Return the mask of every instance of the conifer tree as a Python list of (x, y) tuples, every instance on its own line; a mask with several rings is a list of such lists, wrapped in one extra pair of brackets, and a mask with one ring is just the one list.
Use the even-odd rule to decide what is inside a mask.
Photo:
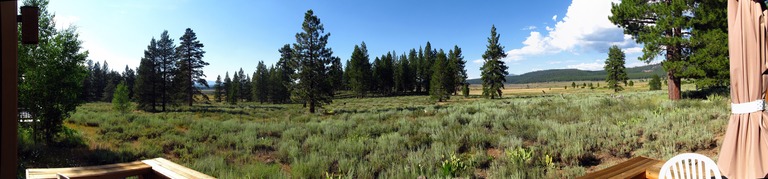
[(269, 80), (269, 73), (267, 68), (263, 61), (259, 61), (259, 62), (257, 66), (255, 74), (253, 78), (254, 80), (253, 85), (254, 83), (254, 92), (253, 92), (255, 99), (259, 101), (261, 103), (267, 102), (268, 101), (269, 91), (268, 86), (269, 88), (268, 78)]
[(435, 62), (432, 67), (432, 77), (430, 81), (430, 97), (434, 100), (441, 102), (450, 98), (450, 92), (451, 92), (449, 88), (453, 85), (454, 81), (451, 80), (450, 75), (451, 75), (447, 64), (448, 60), (443, 50), (441, 49), (436, 56)]
[(130, 68), (126, 65), (125, 69), (122, 75), (123, 81), (127, 82), (126, 83), (126, 86), (129, 92), (129, 99), (133, 98), (134, 94), (134, 89), (136, 78), (136, 71), (135, 73), (134, 69)]
[(210, 64), (202, 60), (206, 51), (202, 50), (204, 46), (197, 38), (195, 33), (192, 29), (187, 28), (184, 34), (180, 39), (180, 44), (176, 49), (178, 60), (176, 63), (177, 72), (177, 83), (181, 89), (178, 90), (183, 93), (184, 99), (187, 102), (188, 106), (192, 106), (194, 100), (193, 96), (197, 94), (202, 95), (206, 101), (208, 100), (207, 96), (202, 93), (200, 89), (195, 86), (195, 83), (202, 86), (209, 87), (208, 82), (203, 78), (207, 76), (203, 73), (202, 68)]
[(222, 100), (222, 94), (224, 91), (223, 86), (220, 75), (218, 75), (214, 85), (214, 98), (215, 102), (221, 102)]
[(364, 41), (359, 46), (355, 45), (351, 56), (348, 65), (350, 69), (347, 73), (349, 77), (350, 88), (357, 97), (364, 97), (368, 94), (366, 93), (371, 89), (370, 85), (372, 80), (372, 71), (371, 66), (367, 52), (367, 48)]
[(466, 83), (467, 75), (465, 67), (466, 62), (462, 54), (462, 50), (458, 46), (454, 46), (453, 50), (450, 50), (449, 57), (450, 65), (453, 70), (451, 73), (453, 76), (454, 83), (453, 85), (454, 89), (452, 90), (454, 94), (458, 93), (461, 87), (462, 89)]
[(610, 46), (609, 51), (608, 58), (605, 63), (605, 67), (604, 68), (607, 74), (606, 81), (608, 84), (608, 88), (612, 89), (616, 92), (622, 91), (623, 87), (619, 84), (622, 83), (627, 84), (628, 77), (627, 76), (626, 70), (624, 65), (625, 61), (625, 55), (622, 51), (618, 46), (615, 45), (611, 47)]
[(293, 46), (297, 61), (299, 62), (298, 83), (296, 90), (297, 97), (309, 106), (309, 112), (314, 113), (316, 107), (322, 107), (323, 104), (328, 104), (332, 102), (333, 90), (328, 77), (328, 71), (333, 52), (330, 48), (326, 47), (330, 33), (325, 33), (323, 25), (318, 17), (314, 15), (313, 10), (309, 10), (305, 13), (304, 22), (302, 25), (302, 32), (296, 34), (296, 42)]
[(493, 99), (497, 97), (502, 97), (502, 91), (500, 90), (504, 88), (504, 82), (506, 82), (506, 78), (504, 78), (508, 75), (507, 68), (508, 68), (501, 59), (506, 57), (507, 55), (504, 51), (499, 41), (500, 35), (496, 33), (496, 29), (494, 24), (491, 29), (491, 35), (488, 39), (487, 49), (483, 55), (484, 64), (481, 68), (482, 81), (483, 87), (483, 96)]
[(342, 67), (341, 60), (339, 57), (332, 57), (331, 60), (331, 65), (328, 73), (330, 79), (330, 83), (334, 91), (338, 91), (343, 89), (345, 88), (345, 84), (343, 82), (343, 74), (344, 72)]
[(175, 65), (178, 58), (177, 57), (175, 51), (175, 46), (173, 41), (168, 34), (166, 29), (161, 35), (157, 43), (155, 58), (157, 58), (157, 66), (160, 79), (160, 86), (159, 88), (162, 111), (166, 111), (166, 106), (174, 103), (173, 96), (175, 92), (173, 84), (174, 83), (173, 79), (178, 69)]
[(677, 100), (681, 99), (681, 80), (687, 68), (692, 65), (690, 56), (691, 46), (690, 30), (694, 23), (690, 23), (691, 19), (691, 13), (694, 12), (695, 1), (675, 0), (659, 0), (655, 1), (639, 0), (624, 0), (619, 3), (613, 3), (611, 9), (612, 15), (608, 17), (611, 22), (624, 29), (624, 33), (632, 36), (635, 41), (644, 45), (643, 54), (638, 60), (650, 62), (661, 56), (666, 57), (661, 64), (667, 73), (668, 91), (668, 98), (671, 100)]
[(141, 58), (140, 66), (137, 71), (137, 76), (135, 88), (134, 87), (135, 94), (134, 98), (136, 98), (138, 103), (138, 109), (153, 112), (157, 111), (157, 105), (158, 107), (162, 96), (160, 88), (162, 87), (162, 80), (158, 65), (159, 65), (159, 58), (157, 58), (157, 45), (156, 41), (153, 37), (144, 53), (144, 57)]

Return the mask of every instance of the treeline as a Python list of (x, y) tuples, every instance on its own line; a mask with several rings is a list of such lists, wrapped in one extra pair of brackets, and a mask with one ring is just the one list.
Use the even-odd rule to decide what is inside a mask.
[(87, 73), (82, 83), (83, 87), (80, 97), (81, 100), (85, 102), (107, 102), (111, 101), (117, 85), (124, 81), (128, 88), (129, 97), (133, 97), (133, 89), (136, 79), (136, 75), (135, 70), (130, 68), (126, 64), (124, 71), (120, 73), (111, 69), (106, 61), (93, 63), (94, 62), (91, 60), (86, 61), (86, 71)]
[[(107, 102), (112, 101), (116, 87), (122, 82), (126, 84), (129, 100), (138, 102), (138, 108), (147, 111), (165, 111), (167, 106), (185, 103), (191, 106), (195, 95), (202, 94), (195, 84), (208, 87), (202, 68), (209, 64), (201, 59), (205, 52), (201, 48), (205, 46), (198, 41), (195, 32), (188, 28), (183, 36), (179, 38), (180, 44), (176, 46), (166, 30), (162, 33), (159, 40), (153, 38), (145, 51), (139, 67), (135, 70), (126, 66), (122, 74), (110, 69), (106, 61), (101, 64), (98, 62), (86, 61), (87, 74), (82, 83), (83, 87), (80, 99), (86, 102)], [(207, 100), (205, 95), (198, 95)]]
[[(451, 94), (457, 94), (463, 88), (467, 88), (466, 78), (465, 61), (460, 48), (456, 46), (447, 53), (442, 49), (432, 49), (429, 41), (424, 48), (412, 49), (407, 53), (399, 54), (393, 51), (370, 60), (366, 44), (363, 42), (359, 45), (355, 45), (352, 55), (346, 62), (346, 66), (342, 68), (341, 59), (337, 57), (332, 57), (329, 62), (328, 71), (322, 78), (327, 79), (334, 94), (340, 91), (348, 91), (356, 97), (407, 95), (414, 94), (430, 94), (435, 100), (442, 101), (448, 99)], [(293, 92), (296, 87), (295, 80), (298, 74), (295, 51), (290, 45), (286, 44), (277, 51), (282, 55), (277, 64), (267, 67), (262, 60), (257, 64), (255, 72), (250, 76), (244, 73), (242, 67), (231, 79), (228, 71), (223, 78), (219, 75), (214, 86), (214, 98), (216, 102), (225, 102), (231, 104), (249, 101), (276, 103), (287, 103), (292, 102), (291, 95), (297, 95)]]

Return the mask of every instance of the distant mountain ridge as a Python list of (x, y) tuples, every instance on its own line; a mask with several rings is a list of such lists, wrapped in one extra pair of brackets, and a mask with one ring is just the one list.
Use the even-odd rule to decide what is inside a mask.
[[(511, 75), (506, 77), (506, 83), (516, 84), (529, 83), (546, 82), (569, 81), (604, 81), (606, 77), (606, 73), (604, 70), (596, 71), (590, 71), (575, 69), (552, 69), (548, 70), (544, 70), (531, 72), (519, 75)], [(655, 74), (662, 76), (666, 74), (659, 63), (650, 65), (628, 68), (626, 70), (629, 79), (637, 79), (650, 78)], [(470, 79), (466, 81), (471, 84), (482, 84), (481, 79)]]

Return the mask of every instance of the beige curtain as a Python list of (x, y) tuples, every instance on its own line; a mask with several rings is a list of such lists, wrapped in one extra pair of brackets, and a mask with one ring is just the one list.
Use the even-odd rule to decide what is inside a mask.
[[(752, 102), (764, 98), (763, 93), (767, 87), (764, 81), (768, 80), (763, 73), (766, 68), (766, 55), (768, 50), (766, 44), (766, 12), (762, 10), (761, 5), (762, 1), (744, 0), (728, 0), (728, 18), (731, 90), (732, 103), (736, 104)], [(768, 177), (768, 142), (768, 136), (763, 126), (768, 126), (763, 120), (768, 121), (768, 114), (763, 111), (741, 114), (731, 114), (719, 156), (718, 165), (723, 174), (730, 179), (754, 178), (763, 178)]]

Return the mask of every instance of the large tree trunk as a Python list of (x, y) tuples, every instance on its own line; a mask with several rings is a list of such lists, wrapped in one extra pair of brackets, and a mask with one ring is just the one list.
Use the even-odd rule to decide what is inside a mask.
[(315, 113), (315, 102), (311, 101), (309, 103), (309, 112), (311, 113)]
[(670, 100), (677, 100), (681, 99), (681, 92), (680, 88), (681, 86), (681, 82), (680, 78), (675, 76), (673, 72), (668, 72), (667, 76), (668, 92), (668, 96)]

